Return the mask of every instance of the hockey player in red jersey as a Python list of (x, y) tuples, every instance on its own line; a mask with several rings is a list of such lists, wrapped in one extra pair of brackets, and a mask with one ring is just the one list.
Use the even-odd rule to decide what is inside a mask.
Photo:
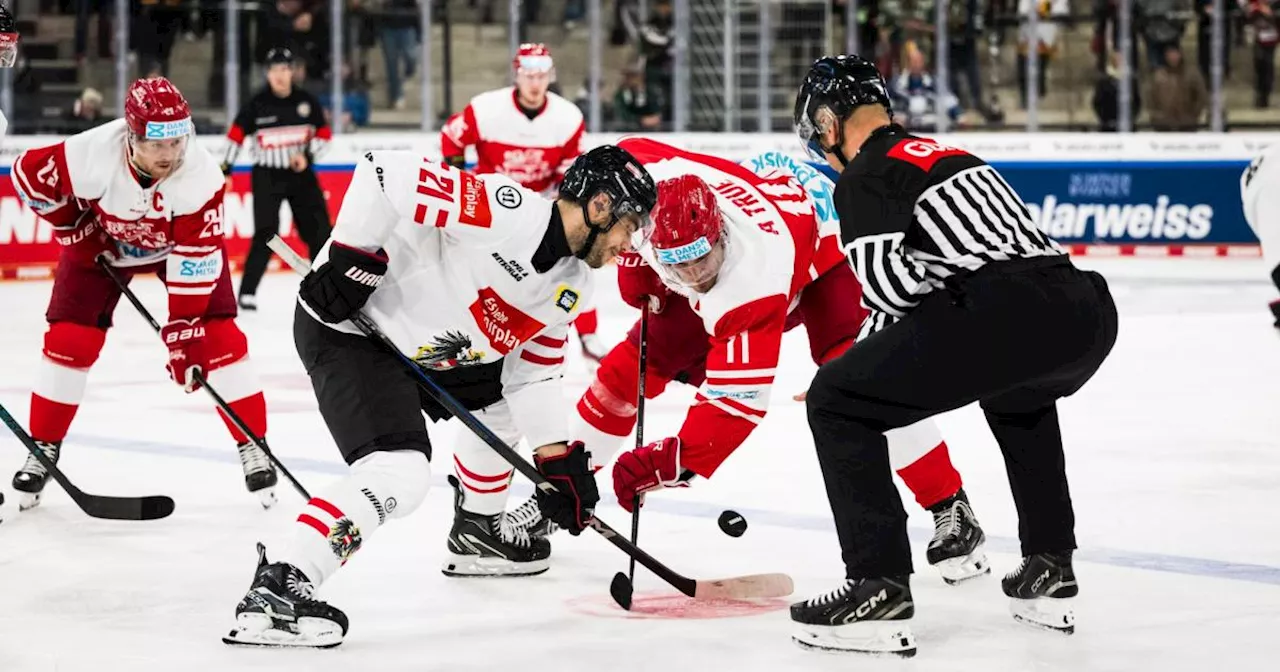
[[(194, 375), (200, 371), (258, 437), (266, 434), (266, 404), (247, 352), (247, 340), (235, 323), (236, 305), (224, 252), (222, 227), (224, 180), (212, 156), (193, 142), (194, 130), (189, 107), (181, 93), (164, 77), (134, 81), (125, 96), (125, 117), (71, 137), (63, 142), (22, 152), (13, 165), (12, 179), (19, 197), (53, 227), (54, 238), (62, 246), (47, 314), (49, 326), (44, 338), (43, 359), (31, 401), (30, 432), (48, 458), (58, 462), (63, 440), (83, 398), (89, 372), (104, 345), (121, 292), (97, 263), (103, 256), (126, 277), (155, 272), (167, 287), (169, 320), (161, 332), (169, 351), (167, 369), (171, 378), (188, 393), (199, 389)], [(264, 507), (273, 504), (277, 474), (264, 454), (223, 416), (238, 445), (247, 488), (258, 495)], [(37, 505), (49, 474), (30, 456), (12, 480), (25, 508)]]
[[(446, 162), (460, 168), (465, 165), (465, 148), (474, 146), (478, 158), (474, 173), (503, 173), (528, 189), (554, 197), (567, 169), (582, 152), (581, 141), (586, 128), (583, 115), (575, 104), (548, 90), (554, 78), (554, 63), (549, 49), (544, 44), (521, 44), (513, 63), (516, 84), (481, 94), (472, 99), (464, 110), (448, 119), (441, 132), (441, 151)], [(574, 323), (581, 339), (584, 355), (597, 362), (607, 351), (597, 336), (598, 316), (594, 306), (588, 306)]]
[[(636, 243), (637, 252), (619, 258), (619, 283), (623, 299), (636, 308), (649, 304), (646, 398), (658, 397), (673, 380), (700, 387), (679, 434), (619, 455), (611, 474), (619, 503), (629, 511), (635, 497), (659, 488), (687, 486), (694, 475), (709, 478), (765, 417), (785, 331), (804, 324), (813, 361), (820, 365), (837, 357), (853, 344), (867, 311), (859, 305), (860, 287), (839, 247), (839, 223), (829, 200), (834, 185), (814, 168), (777, 153), (764, 154), (745, 165), (681, 150), (649, 139), (627, 139), (620, 142), (659, 180), (658, 199), (647, 239)], [(927, 556), (950, 584), (989, 572), (982, 546), (984, 539), (936, 425), (923, 423), (890, 434), (895, 469), (922, 506), (934, 514), (936, 532)], [(636, 425), (640, 325), (638, 321), (625, 340), (604, 357), (593, 381), (578, 403), (579, 417), (571, 435), (592, 446), (598, 464), (604, 464)], [(551, 527), (536, 520), (531, 503), (512, 511), (512, 517), (537, 534)]]

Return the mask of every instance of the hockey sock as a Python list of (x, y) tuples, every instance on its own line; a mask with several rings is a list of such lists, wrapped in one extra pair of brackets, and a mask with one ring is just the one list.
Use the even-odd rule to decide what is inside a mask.
[(962, 486), (961, 478), (950, 461), (948, 449), (935, 423), (931, 420), (925, 420), (909, 426), (885, 432), (889, 450), (890, 463), (921, 506), (925, 509), (955, 494)]
[(510, 485), (514, 471), (508, 462), (485, 444), (464, 440), (459, 443), (454, 453), (454, 470), (463, 490), (463, 509), (470, 512), (489, 516), (498, 514), (505, 510)]
[(368, 537), (388, 519), (406, 516), (419, 506), (427, 494), (431, 472), (429, 459), (422, 452), (400, 450), (375, 452), (353, 463), (350, 475), (309, 500), (295, 521), (292, 542), (279, 560), (299, 568), (316, 587), (326, 580), (367, 542)]
[(584, 336), (596, 333), (598, 326), (598, 313), (595, 307), (581, 312), (574, 322), (574, 326), (579, 334)]
[(105, 342), (106, 330), (65, 322), (52, 323), (45, 335), (43, 354), (31, 400), (30, 417), (30, 433), (37, 441), (56, 442), (63, 440), (84, 396), (89, 369), (95, 362)]
[[(248, 357), (247, 340), (232, 319), (221, 318), (208, 321), (205, 347), (215, 349), (216, 354), (210, 357), (211, 367), (206, 376), (209, 383), (228, 404), (232, 411), (241, 418), (251, 431), (259, 437), (264, 437), (267, 430), (267, 418), (265, 401), (255, 367)], [(219, 407), (218, 412), (237, 444), (246, 443), (248, 439)]]

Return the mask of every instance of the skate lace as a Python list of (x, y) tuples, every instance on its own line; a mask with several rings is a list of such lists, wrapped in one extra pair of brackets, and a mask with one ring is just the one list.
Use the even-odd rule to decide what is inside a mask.
[(1019, 565), (1011, 572), (1007, 574), (1005, 578), (1008, 580), (1012, 580), (1018, 578), (1023, 574), (1029, 563), (1030, 557), (1023, 557)]
[(847, 596), (857, 584), (857, 580), (850, 579), (846, 579), (844, 583), (839, 587), (827, 593), (817, 596), (806, 601), (807, 606), (818, 607), (837, 601)]
[(949, 536), (958, 536), (960, 532), (961, 522), (961, 513), (960, 508), (963, 502), (957, 502), (939, 514), (935, 518), (935, 531), (933, 539), (936, 541)]
[(240, 459), (245, 475), (271, 470), (271, 466), (270, 462), (266, 455), (258, 446), (251, 442), (238, 445)]
[[(23, 466), (19, 471), (40, 477), (47, 475), (47, 471), (34, 455), (28, 455)], [(59, 446), (55, 444), (40, 442), (36, 442), (42, 453), (51, 461), (56, 461), (58, 456)]]
[(512, 543), (523, 548), (527, 548), (531, 546), (531, 539), (528, 526), (518, 525), (504, 513), (498, 517), (499, 526), (499, 533), (503, 541), (507, 543)]
[(302, 577), (294, 571), (289, 571), (286, 575), (286, 587), (289, 592), (295, 596), (303, 600), (311, 600), (315, 592), (315, 588), (313, 584)]

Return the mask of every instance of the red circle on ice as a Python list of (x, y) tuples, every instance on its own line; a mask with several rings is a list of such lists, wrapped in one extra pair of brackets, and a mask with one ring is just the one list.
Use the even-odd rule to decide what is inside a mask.
[(607, 595), (589, 595), (568, 600), (566, 604), (572, 611), (588, 615), (617, 618), (644, 619), (708, 619), (746, 617), (780, 610), (789, 607), (789, 601), (779, 598), (743, 599), (695, 599), (680, 594), (658, 593), (642, 594), (638, 593), (633, 595), (631, 611), (624, 610)]

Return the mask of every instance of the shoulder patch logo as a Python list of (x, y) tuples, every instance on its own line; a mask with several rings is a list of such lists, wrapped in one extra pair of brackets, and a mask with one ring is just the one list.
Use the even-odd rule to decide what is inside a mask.
[(579, 293), (566, 285), (562, 284), (557, 289), (555, 305), (569, 314), (576, 306), (580, 297)]
[(310, 116), (311, 110), (310, 104), (304, 101), (300, 103), (297, 107), (297, 114), (301, 117), (305, 118)]
[(922, 138), (907, 138), (898, 143), (887, 152), (888, 157), (898, 159), (914, 165), (927, 172), (931, 169), (938, 160), (951, 156), (958, 156), (968, 154), (964, 150), (942, 144), (933, 140)]
[(504, 185), (497, 190), (495, 194), (495, 200), (504, 207), (510, 209), (517, 209), (522, 203), (522, 196), (517, 188), (509, 185)]

